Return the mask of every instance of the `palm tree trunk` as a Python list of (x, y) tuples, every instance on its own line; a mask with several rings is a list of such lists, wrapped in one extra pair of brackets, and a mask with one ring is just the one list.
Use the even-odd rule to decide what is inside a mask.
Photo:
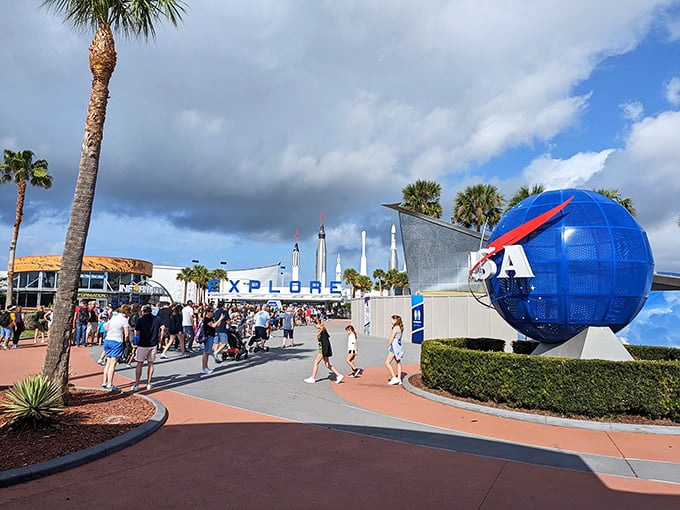
[(25, 196), (27, 184), (25, 180), (20, 180), (17, 184), (18, 190), (14, 225), (12, 237), (9, 250), (7, 277), (7, 286), (5, 308), (7, 308), (12, 304), (13, 284), (14, 270), (15, 254), (21, 221), (22, 221)]
[(59, 276), (59, 282), (53, 315), (53, 323), (49, 333), (49, 339), (42, 373), (57, 384), (61, 390), (62, 403), (66, 405), (68, 398), (68, 379), (70, 342), (75, 302), (76, 302), (85, 244), (88, 234), (95, 191), (109, 91), (108, 85), (116, 64), (116, 54), (113, 35), (108, 25), (103, 24), (98, 27), (89, 49), (90, 67), (93, 76), (78, 174)]

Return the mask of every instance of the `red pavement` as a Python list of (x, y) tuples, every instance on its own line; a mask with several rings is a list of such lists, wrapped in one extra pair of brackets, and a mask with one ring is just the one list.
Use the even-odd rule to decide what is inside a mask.
[[(0, 490), (0, 507), (13, 509), (122, 508), (141, 506), (148, 508), (369, 508), (373, 509), (410, 507), (472, 509), (580, 508), (667, 509), (680, 508), (680, 485), (543, 467), (453, 452), (326, 429), (251, 412), (165, 390), (154, 391), (152, 396), (162, 402), (170, 412), (168, 422), (157, 432), (129, 448), (105, 458), (68, 471)], [(521, 422), (460, 410), (411, 395), (402, 389), (386, 386), (384, 368), (368, 369), (362, 378), (331, 387), (339, 396), (359, 406), (421, 423), (524, 443), (576, 451), (637, 458), (679, 461), (680, 441), (677, 437), (576, 430)], [(45, 347), (32, 345), (15, 350), (0, 352), (0, 384), (9, 385), (27, 374), (40, 372)], [(85, 349), (72, 349), (71, 375), (78, 386), (99, 386), (102, 372)]]

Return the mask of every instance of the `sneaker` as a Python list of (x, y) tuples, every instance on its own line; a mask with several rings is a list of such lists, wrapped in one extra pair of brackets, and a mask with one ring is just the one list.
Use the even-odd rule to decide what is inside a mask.
[(121, 389), (114, 385), (110, 386), (107, 386), (107, 389), (114, 393), (118, 393), (121, 392)]
[(161, 359), (167, 359), (168, 357), (167, 355), (162, 353), (160, 356)]
[(342, 382), (344, 378), (344, 376), (342, 375), (338, 375), (335, 380), (336, 384), (338, 384)]
[(358, 377), (363, 371), (364, 370), (360, 368), (356, 368), (353, 375), (354, 377)]
[(317, 381), (314, 378), (311, 377), (304, 379), (305, 384), (306, 383), (313, 384)]
[(98, 364), (103, 366), (106, 363), (104, 359), (99, 359), (97, 362)]
[(146, 387), (147, 390), (151, 390), (153, 386), (151, 385), (153, 384), (147, 384)]
[(131, 391), (137, 391), (139, 390), (139, 386), (136, 384), (132, 386)]
[(213, 369), (207, 368), (205, 368), (201, 370), (201, 374), (209, 374), (213, 373)]
[(352, 378), (356, 377), (355, 376), (355, 372), (353, 372), (349, 374), (348, 373), (347, 377)]
[(182, 355), (181, 354), (181, 358), (189, 358), (190, 356), (190, 354), (188, 353), (186, 353)]
[(397, 385), (401, 383), (400, 379), (396, 377), (392, 377), (388, 382), (388, 385)]
[(101, 387), (105, 389), (109, 388), (108, 387), (106, 384), (102, 384)]

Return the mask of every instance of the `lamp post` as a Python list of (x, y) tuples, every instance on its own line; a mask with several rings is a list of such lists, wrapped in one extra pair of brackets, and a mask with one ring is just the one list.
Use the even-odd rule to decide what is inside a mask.
[(279, 286), (283, 287), (285, 282), (284, 273), (286, 266), (279, 266), (281, 279), (281, 285)]

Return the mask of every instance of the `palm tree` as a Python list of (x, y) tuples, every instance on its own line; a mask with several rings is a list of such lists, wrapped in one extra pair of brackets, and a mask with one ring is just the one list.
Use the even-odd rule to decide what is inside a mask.
[(439, 201), (441, 193), (441, 186), (434, 181), (418, 180), (414, 183), (412, 183), (403, 188), (402, 193), (402, 201), (401, 206), (419, 213), (424, 214), (438, 218), (442, 216), (443, 211)]
[(374, 270), (372, 276), (375, 281), (374, 289), (379, 291), (381, 295), (386, 283), (385, 278), (386, 278), (386, 274), (384, 270), (378, 268)]
[(355, 296), (356, 281), (359, 276), (359, 274), (355, 269), (351, 268), (347, 268), (343, 273), (343, 279), (348, 286), (349, 286), (351, 290), (351, 295), (353, 299)]
[(205, 303), (205, 290), (208, 286), (208, 282), (210, 278), (210, 273), (206, 266), (200, 265), (195, 265), (192, 269), (193, 277), (192, 281), (195, 283), (197, 290), (198, 296), (196, 296), (196, 300), (201, 303)]
[(373, 283), (370, 278), (366, 275), (359, 275), (355, 282), (355, 288), (360, 290), (362, 296), (364, 296), (366, 292), (370, 291), (373, 287)]
[(542, 193), (546, 190), (542, 184), (534, 184), (531, 188), (524, 186), (520, 187), (510, 200), (505, 208), (505, 212), (509, 211), (513, 207), (523, 200), (531, 196)]
[(188, 267), (184, 267), (176, 276), (176, 280), (184, 282), (183, 297), (183, 303), (187, 303), (187, 284), (193, 281), (193, 272), (192, 268)]
[(467, 228), (471, 228), (474, 225), (477, 232), (480, 232), (482, 227), (486, 223), (491, 229), (500, 221), (502, 208), (504, 202), (504, 198), (499, 192), (496, 186), (491, 185), (477, 184), (479, 185), (469, 186), (463, 191), (457, 194), (454, 204), (454, 212), (451, 218), (451, 223), (457, 223)]
[(215, 280), (224, 281), (228, 280), (228, 271), (222, 268), (217, 268), (208, 272), (208, 279), (211, 280)]
[(613, 200), (625, 208), (632, 216), (636, 216), (636, 210), (634, 206), (633, 202), (631, 198), (623, 198), (620, 194), (618, 189), (598, 189), (594, 191), (607, 197)]
[(0, 164), (0, 183), (14, 182), (17, 186), (17, 196), (14, 227), (9, 250), (7, 277), (7, 289), (5, 303), (7, 309), (11, 303), (13, 291), (13, 283), (15, 255), (20, 226), (22, 220), (27, 184), (49, 190), (52, 184), (52, 178), (48, 172), (48, 163), (44, 160), (33, 161), (34, 153), (29, 150), (15, 152), (5, 149), (4, 154), (4, 163)]
[(62, 259), (59, 284), (53, 314), (53, 319), (42, 373), (59, 386), (61, 395), (61, 404), (66, 404), (68, 399), (69, 343), (73, 305), (76, 300), (84, 250), (88, 233), (96, 184), (109, 92), (109, 84), (117, 60), (113, 32), (145, 40), (155, 37), (154, 23), (164, 18), (176, 26), (185, 10), (185, 3), (180, 0), (44, 0), (41, 5), (50, 9), (78, 29), (92, 30), (94, 35), (89, 48), (89, 63), (92, 74), (91, 92), (87, 112), (78, 173)]

